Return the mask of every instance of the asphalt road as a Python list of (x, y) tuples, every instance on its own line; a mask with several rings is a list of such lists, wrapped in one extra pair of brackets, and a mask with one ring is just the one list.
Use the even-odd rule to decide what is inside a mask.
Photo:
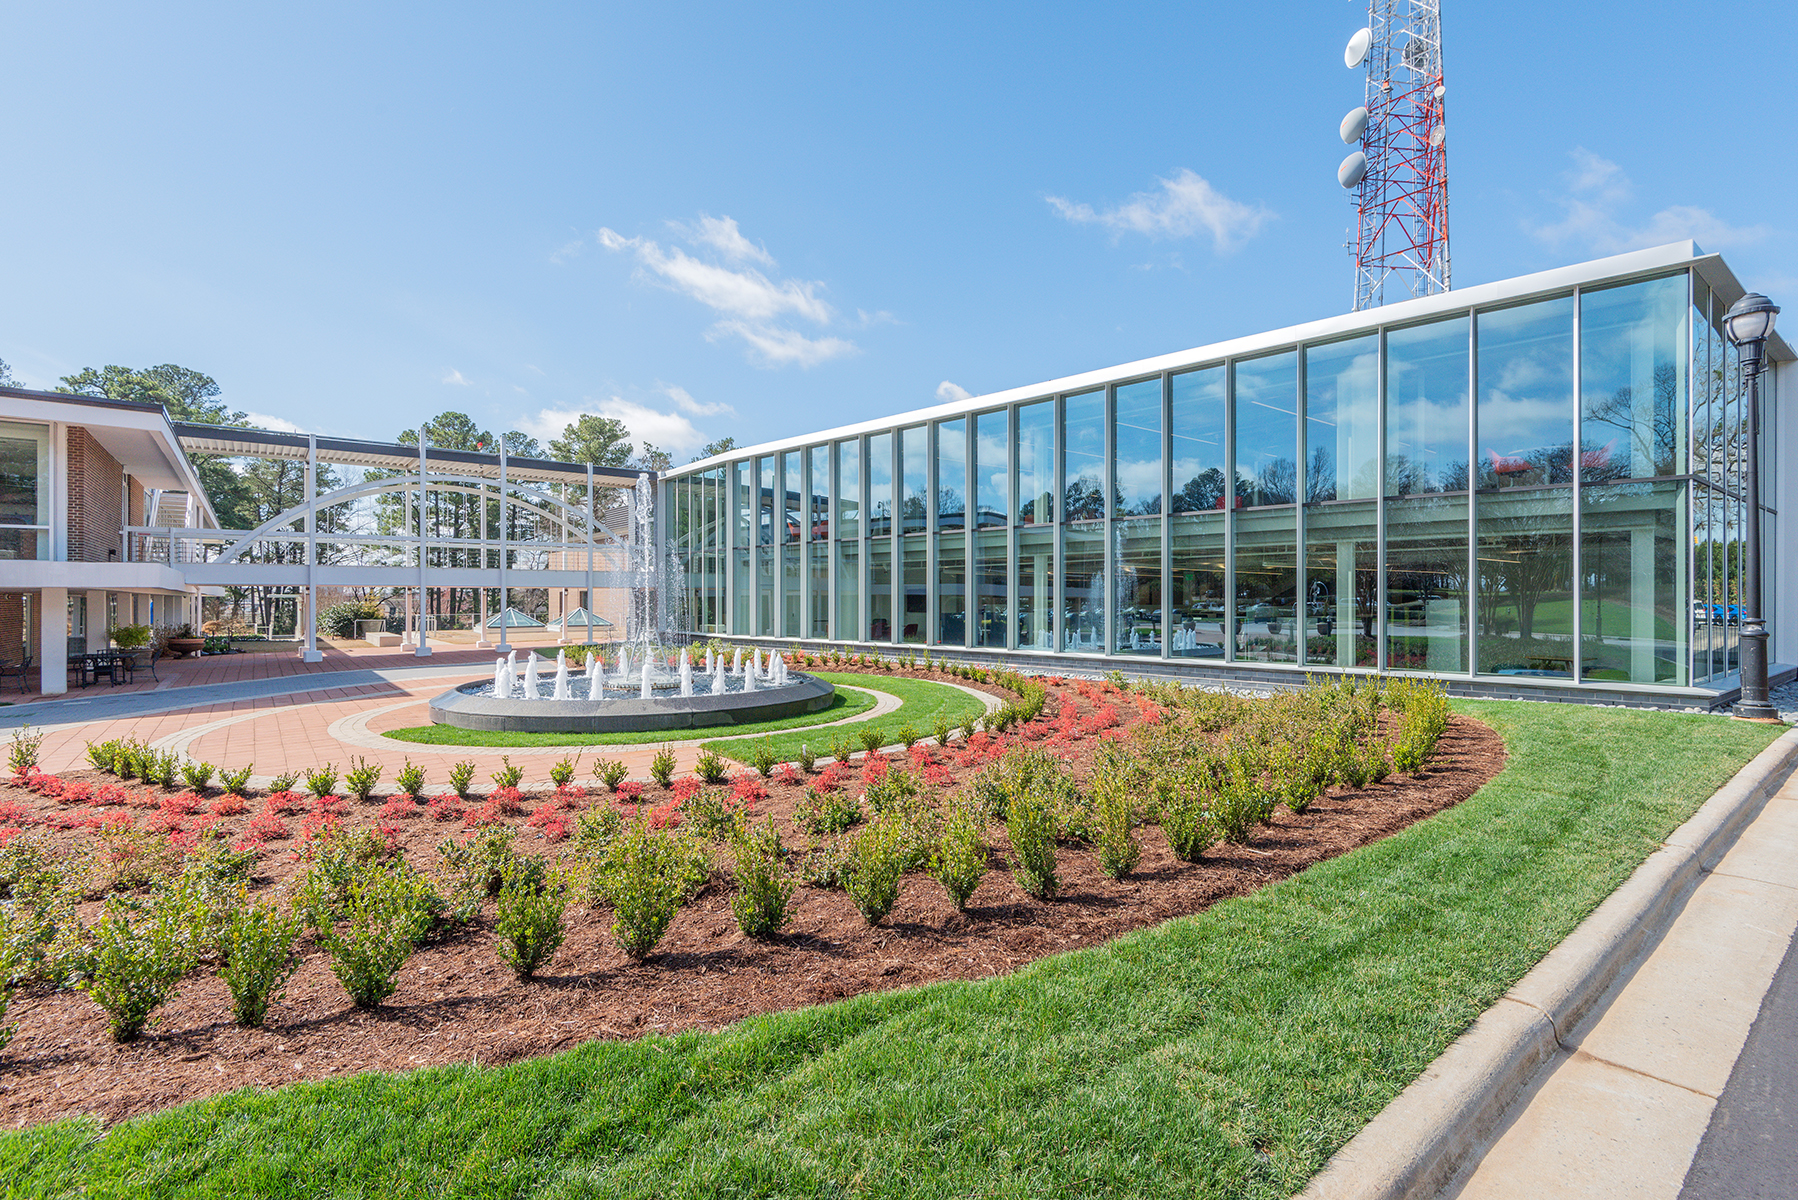
[(1681, 1200), (1785, 1200), (1798, 1195), (1798, 940), (1793, 939), (1711, 1119), (1680, 1193)]

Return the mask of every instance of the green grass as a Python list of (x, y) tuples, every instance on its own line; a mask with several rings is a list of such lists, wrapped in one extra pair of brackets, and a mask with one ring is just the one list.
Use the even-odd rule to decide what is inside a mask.
[(672, 730), (602, 734), (586, 733), (543, 733), (504, 731), (477, 731), (436, 724), (385, 731), (383, 736), (400, 741), (433, 745), (511, 747), (641, 744), (719, 738), (739, 738), (843, 720), (873, 708), (877, 699), (861, 691), (839, 691), (830, 706), (817, 712), (778, 720), (687, 730)]
[(750, 1019), (719, 1032), (601, 1043), (502, 1068), (449, 1067), (234, 1093), (122, 1124), (101, 1137), (92, 1121), (75, 1121), (0, 1137), (0, 1176), (25, 1195), (158, 1196), (1032, 1196), (1053, 1195), (1286, 1197), (1568, 932), (1719, 785), (1779, 731), (1715, 718), (1548, 704), (1465, 702), (1455, 706), (1496, 726), (1512, 752), (1508, 769), (1471, 800), (1399, 834), (1252, 895), (989, 981), (949, 983)]
[[(984, 703), (961, 689), (923, 680), (879, 674), (811, 672), (830, 682), (874, 689), (900, 698), (900, 708), (883, 716), (838, 729), (804, 732), (791, 732), (770, 738), (778, 761), (794, 761), (804, 743), (822, 758), (828, 754), (830, 743), (840, 736), (847, 736), (859, 750), (862, 730), (879, 729), (888, 744), (896, 743), (898, 732), (909, 723), (924, 739), (933, 736), (935, 722), (940, 714), (957, 726), (966, 715), (979, 715), (985, 711)], [(764, 738), (737, 738), (712, 743), (712, 750), (743, 763)]]

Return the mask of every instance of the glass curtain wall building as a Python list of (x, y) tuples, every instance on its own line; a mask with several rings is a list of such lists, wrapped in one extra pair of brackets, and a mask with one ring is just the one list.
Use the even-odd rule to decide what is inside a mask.
[[(661, 510), (686, 565), (688, 621), (698, 634), (1314, 672), (1391, 671), (1558, 686), (1715, 687), (1738, 668), (1747, 413), (1722, 313), (1743, 290), (1720, 260), (1686, 243), (1385, 307), (1046, 384), (747, 449), (666, 475)], [(1762, 383), (1763, 481), (1775, 479), (1778, 384), (1792, 353), (1776, 341)], [(1780, 606), (1778, 506), (1763, 498), (1769, 612)]]

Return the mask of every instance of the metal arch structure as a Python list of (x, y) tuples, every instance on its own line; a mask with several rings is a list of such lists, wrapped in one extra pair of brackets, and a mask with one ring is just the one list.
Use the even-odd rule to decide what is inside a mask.
[(1370, 0), (1368, 26), (1372, 40), (1365, 60), (1367, 125), (1361, 143), (1368, 164), (1355, 193), (1356, 220), (1350, 245), (1355, 275), (1354, 312), (1382, 305), (1387, 280), (1397, 275), (1411, 299), (1447, 291), (1451, 286), (1446, 155), (1445, 89), (1443, 72), (1440, 0)]

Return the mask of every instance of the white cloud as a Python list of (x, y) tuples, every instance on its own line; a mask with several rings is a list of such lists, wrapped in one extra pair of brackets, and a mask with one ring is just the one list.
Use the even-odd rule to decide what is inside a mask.
[(1160, 179), (1160, 191), (1136, 193), (1127, 202), (1101, 211), (1057, 196), (1046, 197), (1049, 204), (1065, 219), (1078, 224), (1099, 224), (1117, 233), (1134, 232), (1154, 239), (1191, 237), (1202, 232), (1210, 234), (1216, 252), (1228, 253), (1240, 247), (1276, 215), (1261, 204), (1250, 205), (1230, 199), (1190, 169), (1182, 168), (1174, 177)]
[(441, 378), (441, 383), (459, 386), (471, 386), (472, 381), (467, 378), (457, 369), (453, 369)]
[(1766, 226), (1734, 226), (1707, 209), (1676, 204), (1657, 211), (1640, 223), (1630, 222), (1625, 213), (1635, 193), (1631, 181), (1620, 166), (1580, 146), (1570, 153), (1574, 166), (1564, 173), (1566, 192), (1550, 198), (1563, 209), (1562, 220), (1542, 225), (1525, 224), (1531, 234), (1548, 245), (1581, 244), (1600, 254), (1613, 254), (1690, 239), (1711, 251), (1747, 245), (1763, 239), (1769, 231)]
[(690, 243), (709, 245), (731, 261), (753, 261), (772, 267), (777, 263), (762, 245), (752, 243), (742, 235), (736, 221), (731, 217), (715, 218), (702, 214), (695, 226), (672, 220), (666, 223)]
[(973, 394), (959, 385), (949, 380), (944, 380), (936, 387), (935, 394), (938, 399), (944, 402), (952, 402), (970, 399)]
[(657, 387), (660, 392), (671, 400), (683, 411), (695, 416), (708, 416), (726, 414), (734, 414), (734, 409), (729, 405), (721, 402), (711, 403), (702, 403), (696, 400), (683, 388), (658, 381)]
[(535, 413), (519, 416), (517, 427), (544, 443), (562, 436), (566, 428), (585, 413), (614, 418), (623, 422), (638, 450), (647, 442), (674, 453), (696, 450), (709, 439), (694, 425), (688, 414), (700, 417), (734, 413), (729, 405), (701, 403), (680, 387), (663, 383), (657, 385), (658, 394), (671, 402), (678, 411), (670, 411), (654, 404), (612, 395), (596, 401), (587, 399), (580, 408), (544, 408)]
[(252, 427), (270, 430), (295, 433), (307, 433), (312, 432), (284, 418), (255, 412), (245, 412), (245, 417)]
[(550, 262), (558, 265), (578, 256), (586, 249), (588, 242), (585, 236), (570, 241), (557, 248), (550, 256)]
[[(828, 327), (838, 319), (834, 308), (822, 298), (823, 282), (774, 278), (753, 267), (736, 268), (690, 255), (677, 246), (666, 247), (647, 237), (627, 238), (608, 227), (598, 232), (599, 243), (610, 251), (630, 253), (637, 262), (636, 278), (698, 300), (722, 318), (705, 332), (706, 339), (742, 338), (754, 359), (768, 366), (798, 365), (804, 368), (858, 351), (853, 342), (833, 336), (811, 337), (784, 323), (791, 317)], [(765, 249), (745, 239), (732, 218), (713, 218), (702, 215), (695, 226), (669, 221), (670, 226), (697, 245), (711, 248), (732, 264), (750, 260), (772, 267), (775, 261)], [(888, 314), (862, 315), (864, 326)]]

